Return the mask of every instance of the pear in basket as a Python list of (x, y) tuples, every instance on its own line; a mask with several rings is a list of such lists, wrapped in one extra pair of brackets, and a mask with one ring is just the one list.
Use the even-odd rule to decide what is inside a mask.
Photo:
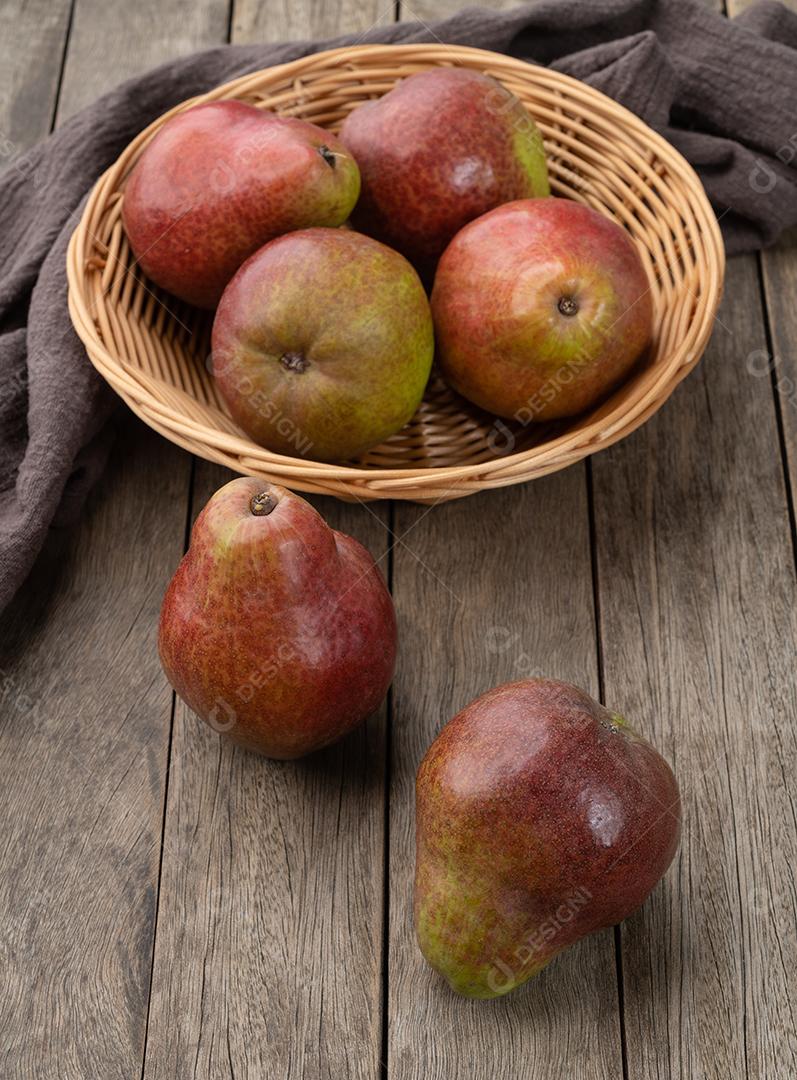
[(279, 454), (325, 462), (345, 461), (381, 443), (406, 425), (420, 404), (430, 372), (434, 349), (432, 319), (427, 297), (415, 270), (399, 253), (372, 239), (350, 230), (317, 228), (294, 232), (270, 242), (244, 264), (227, 287), (218, 308), (212, 332), (212, 371), (233, 418), (254, 441)]
[(427, 279), (448, 242), (466, 222), (507, 201), (549, 194), (546, 160), (541, 133), (519, 99), (493, 78), (466, 68), (438, 67), (409, 76), (381, 98), (360, 105), (345, 119), (340, 138), (356, 157), (362, 176), (362, 193), (353, 215), (354, 226), (401, 251)]
[(524, 424), (576, 415), (599, 402), (635, 366), (652, 339), (653, 311), (650, 283), (640, 256), (628, 232), (605, 215), (577, 202), (559, 198), (525, 200), (503, 205), (465, 226), (449, 245), (438, 266), (432, 296), (438, 357), (444, 377), (459, 393), (491, 413)]
[(233, 99), (202, 104), (183, 111), (166, 121), (143, 152), (125, 185), (123, 221), (136, 260), (152, 281), (189, 303), (205, 308), (214, 308), (229, 280), (247, 257), (269, 240), (291, 230), (317, 225), (338, 226), (346, 220), (359, 195), (359, 170), (351, 155), (333, 135), (302, 119), (279, 116)]

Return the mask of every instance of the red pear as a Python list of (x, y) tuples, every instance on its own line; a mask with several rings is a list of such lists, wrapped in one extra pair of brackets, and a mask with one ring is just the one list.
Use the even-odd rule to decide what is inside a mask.
[(575, 415), (595, 404), (632, 369), (651, 340), (653, 312), (649, 281), (643, 263), (628, 233), (611, 219), (582, 204), (557, 197), (510, 202), (468, 224), (454, 239), (440, 260), (433, 288), (432, 303), (439, 362), (446, 380), (463, 396), (496, 415), (526, 423)]
[(354, 539), (332, 529), (309, 503), (284, 488), (251, 478), (237, 478), (216, 492), (196, 519), (189, 548), (166, 591), (160, 619), (159, 646), (163, 667), (178, 695), (203, 719), (238, 744), (273, 758), (295, 758), (339, 740), (378, 708), (391, 682), (396, 658), (396, 620), (390, 595), (370, 554)]
[(362, 104), (348, 115), (341, 130), (341, 139), (354, 155), (361, 170), (362, 193), (352, 218), (355, 227), (398, 249), (427, 277), (452, 236), (467, 222), (506, 201), (549, 194), (544, 145), (539, 131), (520, 101), (497, 81), (478, 72), (463, 68), (440, 67), (408, 76), (380, 99)]
[(431, 368), (434, 349), (432, 320), (427, 296), (413, 267), (397, 251), (351, 230), (317, 228), (292, 232), (265, 245), (243, 265), (226, 288), (216, 314), (212, 336), (212, 372), (234, 419), (254, 440), (276, 452), (321, 461), (344, 461), (372, 448), (403, 428), (420, 405)]
[(337, 226), (345, 221), (357, 199), (360, 184), (357, 164), (334, 135), (304, 120), (277, 115), (231, 99), (199, 105), (170, 117), (143, 152), (126, 183), (122, 219), (136, 260), (151, 280), (181, 298), (200, 307), (214, 308), (225, 286), (242, 263), (264, 243), (283, 233), (312, 226)]
[(575, 687), (552, 680), (535, 679), (499, 686), (471, 703), (444, 727), (422, 762), (417, 779), (417, 850), (414, 921), (423, 956), (461, 994), (485, 999), (505, 994), (539, 972), (558, 952), (585, 935), (620, 922), (638, 908), (670, 865), (680, 836), (680, 804), (677, 783), (666, 761), (621, 718)]

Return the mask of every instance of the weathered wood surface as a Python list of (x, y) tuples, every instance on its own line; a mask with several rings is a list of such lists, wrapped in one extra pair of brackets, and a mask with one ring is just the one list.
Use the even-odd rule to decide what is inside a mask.
[[(386, 736), (387, 706), (344, 743), (306, 762), (270, 763), (221, 742), (177, 702), (170, 785), (164, 837), (180, 856), (164, 863), (145, 1078), (255, 1076), (371, 1078), (379, 1075), (382, 1034), (382, 1013)], [(231, 40), (244, 42), (292, 36), (307, 38), (336, 31), (329, 21), (335, 9), (293, 6), (291, 27), (261, 33), (262, 6), (236, 3)], [(360, 538), (388, 574), (389, 508), (350, 506), (331, 500), (314, 500), (332, 526)], [(200, 462), (192, 491), (193, 515), (232, 473)], [(357, 29), (354, 7), (343, 5), (340, 32)]]
[[(390, 707), (343, 744), (307, 762), (277, 765), (224, 746), (178, 703), (171, 737), (172, 698), (156, 660), (155, 629), (162, 591), (184, 547), (186, 521), (229, 474), (189, 458), (129, 418), (109, 470), (77, 528), (53, 535), (25, 590), (4, 619), (0, 650), (0, 813), (5, 824), (0, 849), (0, 1075), (15, 1078), (208, 1078), (368, 1078), (617, 1080), (778, 1080), (794, 1076), (795, 766), (793, 464), (797, 450), (797, 321), (793, 309), (797, 262), (794, 238), (761, 257), (732, 261), (720, 324), (705, 361), (651, 424), (592, 462), (536, 483), (434, 508), (317, 504), (336, 527), (355, 533), (391, 573), (403, 647)], [(538, 671), (575, 681), (625, 713), (671, 757), (684, 789), (686, 828), (677, 864), (638, 916), (566, 953), (528, 988), (496, 1003), (460, 1002), (425, 967), (415, 947), (410, 920), (414, 769), (437, 730), (459, 707), (492, 684)], [(7, 0), (0, 10), (0, 131), (19, 154), (49, 128), (119, 80), (171, 56), (217, 42), (331, 36), (395, 18), (394, 5), (201, 1), (28, 3)], [(461, 5), (404, 5), (403, 17), (440, 18)]]
[[(795, 446), (797, 316), (789, 299), (797, 282), (797, 257), (793, 235), (771, 252), (732, 260), (714, 339), (701, 366), (678, 392), (672, 405), (626, 442), (595, 459), (596, 549), (601, 602), (606, 695), (614, 707), (648, 719), (647, 728), (674, 763), (684, 793), (685, 829), (677, 870), (639, 914), (622, 927), (623, 967), (629, 1079), (745, 1076), (748, 1080), (785, 1079), (797, 1074), (795, 966), (797, 961), (795, 873), (797, 850), (794, 651), (797, 634), (793, 526), (788, 487)], [(734, 16), (750, 4), (728, 0), (727, 11)]]
[[(452, 16), (467, 6), (454, 0), (401, 0), (400, 7), (402, 21), (421, 21), (429, 23)], [(497, 10), (508, 10), (516, 6), (513, 0), (491, 0), (479, 6)]]
[(613, 932), (598, 934), (566, 953), (524, 991), (494, 1002), (465, 1001), (456, 997), (425, 965), (415, 944), (410, 916), (414, 857), (414, 777), (423, 754), (444, 723), (475, 696), (502, 682), (542, 673), (571, 681), (598, 695), (587, 491), (583, 464), (538, 482), (431, 508), (397, 507), (394, 594), (405, 638), (393, 698), (390, 818), (390, 909), (388, 1074), (400, 1080), (486, 1080), (504, 1076), (519, 1080), (601, 1080), (621, 1076), (621, 1049)]
[(797, 501), (797, 313), (794, 308), (797, 294), (797, 229), (772, 249), (762, 253), (761, 259), (765, 301), (769, 317), (770, 341), (764, 343), (747, 358), (746, 369), (753, 376), (774, 383), (791, 486), (792, 507)]
[(0, 116), (0, 170), (16, 155), (26, 150), (50, 130), (56, 105), (66, 42), (66, 34), (72, 0), (6, 0), (0, 7)]
[(303, 0), (299, 3), (288, 0), (270, 0), (269, 4), (257, 0), (233, 0), (232, 40), (239, 42), (276, 42), (296, 40), (321, 40), (345, 34), (363, 34), (374, 26), (381, 26), (394, 21), (394, 4), (385, 0)]
[[(159, 666), (153, 632), (163, 591), (183, 548), (191, 459), (128, 416), (124, 419), (111, 464), (77, 528), (54, 533), (24, 590), (4, 619), (1, 639), (0, 786), (0, 921), (2, 944), (0, 1007), (0, 1076), (35, 1080), (129, 1079), (140, 1075), (145, 1040), (158, 883), (172, 694)], [(156, 6), (121, 38), (108, 28), (102, 40), (90, 40), (103, 6), (77, 2), (67, 45), (67, 18), (59, 18), (60, 40), (55, 40), (52, 17), (57, 5), (22, 5), (16, 15), (25, 31), (0, 41), (17, 71), (28, 72), (17, 97), (1, 105), (23, 144), (47, 133), (55, 108), (61, 56), (66, 52), (57, 116), (61, 119), (126, 75), (172, 55), (173, 42), (157, 33)], [(166, 35), (176, 31), (166, 3), (156, 5)], [(185, 46), (196, 49), (212, 42), (199, 34)]]
[(704, 361), (660, 414), (632, 437), (593, 460), (595, 529), (605, 692), (610, 705), (634, 719), (672, 761), (682, 788), (685, 818), (683, 839), (676, 867), (643, 910), (622, 927), (629, 1078), (749, 1077), (759, 1080), (797, 1075), (794, 1036), (796, 954), (794, 868), (797, 857), (793, 779), (797, 768), (794, 721), (797, 704), (794, 676), (797, 600), (787, 501), (771, 385), (746, 371), (746, 359), (766, 346), (754, 258), (731, 260), (720, 322)]
[[(386, 708), (340, 745), (300, 762), (270, 762), (225, 744), (178, 702), (175, 722), (164, 848), (177, 856), (164, 859), (145, 1079), (154, 1080), (188, 1076), (209, 1080), (222, 1076), (302, 1078), (378, 1077), (381, 1036), (383, 890)], [(316, 503), (333, 526), (357, 536), (387, 570), (388, 537), (384, 507), (373, 513), (327, 499)], [(201, 462), (192, 496), (194, 514), (232, 473)]]
[[(32, 1079), (100, 1077), (128, 1079), (139, 1072), (144, 1042), (162, 822), (162, 806), (172, 696), (160, 670), (152, 632), (163, 591), (183, 540), (188, 457), (135, 430), (127, 421), (107, 475), (93, 495), (78, 529), (54, 534), (23, 593), (4, 616), (1, 649), (0, 756), (4, 781), (0, 785), (0, 971), (0, 1076)], [(153, 498), (153, 476), (159, 476), (157, 497)]]
[(59, 121), (64, 119), (125, 79), (141, 73), (166, 61), (227, 40), (229, 13), (227, 0), (136, 0), (132, 3), (112, 2), (105, 0), (74, 0), (74, 12), (67, 53), (64, 83), (58, 110)]

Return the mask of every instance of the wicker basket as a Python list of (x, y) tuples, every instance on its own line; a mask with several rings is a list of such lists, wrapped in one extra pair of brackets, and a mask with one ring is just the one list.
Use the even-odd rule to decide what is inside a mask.
[[(428, 503), (527, 480), (558, 470), (623, 438), (650, 417), (697, 362), (709, 338), (722, 287), (725, 254), (716, 220), (698, 178), (682, 156), (632, 114), (598, 92), (566, 76), (483, 50), (435, 45), (349, 47), (324, 52), (240, 78), (167, 113), (138, 136), (94, 187), (67, 253), (70, 315), (94, 365), (139, 416), (168, 438), (204, 458), (305, 491), (333, 494), (346, 499), (396, 498)], [(492, 74), (524, 102), (545, 136), (553, 193), (586, 202), (623, 223), (636, 241), (650, 279), (655, 311), (655, 339), (650, 358), (597, 409), (572, 421), (512, 428), (466, 404), (434, 376), (416, 416), (404, 430), (351, 465), (331, 465), (276, 455), (255, 444), (232, 422), (208, 372), (210, 318), (157, 289), (137, 272), (120, 222), (125, 179), (147, 143), (169, 115), (200, 101), (235, 98), (336, 129), (350, 109), (387, 91), (401, 78), (434, 65), (459, 65)]]

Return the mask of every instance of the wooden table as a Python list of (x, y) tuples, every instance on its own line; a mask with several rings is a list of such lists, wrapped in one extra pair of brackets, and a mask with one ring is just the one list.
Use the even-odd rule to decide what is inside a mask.
[[(302, 763), (274, 764), (229, 748), (176, 703), (158, 664), (155, 630), (162, 593), (183, 551), (191, 518), (228, 474), (179, 451), (127, 415), (110, 465), (77, 528), (55, 532), (22, 594), (4, 617), (0, 658), (0, 1077), (38, 1080), (412, 1078), (419, 1080), (770, 1080), (797, 1077), (795, 635), (797, 631), (794, 500), (797, 471), (797, 245), (793, 238), (761, 256), (731, 259), (724, 302), (707, 356), (664, 409), (634, 436), (587, 462), (538, 482), (435, 507), (316, 503), (332, 523), (364, 541), (388, 572), (400, 620), (402, 655), (388, 707), (345, 744)], [(641, 913), (568, 951), (526, 989), (493, 1004), (457, 1000), (425, 967), (412, 941), (413, 778), (422, 753), (444, 721), (473, 696), (499, 682), (538, 672), (573, 681), (628, 715), (668, 756), (682, 784), (687, 821), (677, 862)], [(394, 18), (393, 3), (352, 0), (329, 4), (210, 0), (3, 0), (0, 10), (0, 131), (22, 150), (118, 80), (179, 54), (220, 43), (333, 35)], [(453, 7), (420, 5), (415, 13), (431, 19)]]

